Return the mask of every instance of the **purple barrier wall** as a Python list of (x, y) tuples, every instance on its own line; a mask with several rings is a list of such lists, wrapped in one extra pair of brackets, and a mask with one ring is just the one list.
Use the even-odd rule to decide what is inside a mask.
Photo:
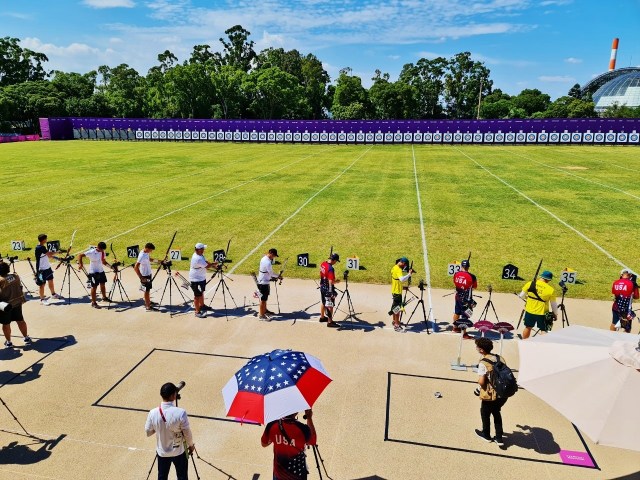
[(47, 118), (39, 118), (40, 129), (43, 141), (44, 140), (51, 140), (49, 121), (49, 119)]
[(40, 135), (0, 135), (0, 143), (22, 142), (27, 141), (36, 141), (40, 140)]
[(168, 141), (215, 141), (353, 143), (519, 143), (638, 144), (640, 139), (640, 119), (525, 119), (503, 120), (387, 120), (381, 121), (293, 120), (234, 120), (85, 118), (48, 118), (48, 129), (52, 140), (79, 139), (101, 139)]

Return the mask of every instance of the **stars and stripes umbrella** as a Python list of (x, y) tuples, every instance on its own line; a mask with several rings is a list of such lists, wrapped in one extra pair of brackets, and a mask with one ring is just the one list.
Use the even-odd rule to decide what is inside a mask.
[(231, 378), (222, 390), (227, 416), (238, 418), (242, 421), (251, 421), (264, 424), (291, 414), (311, 408), (321, 393), (332, 380), (329, 376), (320, 361), (311, 355), (302, 352), (279, 349), (254, 357)]

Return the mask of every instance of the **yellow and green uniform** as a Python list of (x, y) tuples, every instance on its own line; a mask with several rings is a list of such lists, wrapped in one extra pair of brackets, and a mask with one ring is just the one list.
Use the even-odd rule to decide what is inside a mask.
[(526, 293), (527, 297), (525, 309), (526, 312), (535, 315), (545, 315), (545, 313), (549, 311), (549, 303), (556, 301), (555, 291), (553, 287), (546, 282), (539, 279), (536, 282), (536, 289), (540, 299), (537, 298), (533, 292), (529, 292), (531, 282), (527, 282), (523, 287), (522, 291)]
[(392, 276), (391, 288), (392, 294), (397, 294), (401, 295), (403, 291), (403, 284), (400, 278), (404, 276), (403, 270), (396, 264), (391, 270), (391, 278)]

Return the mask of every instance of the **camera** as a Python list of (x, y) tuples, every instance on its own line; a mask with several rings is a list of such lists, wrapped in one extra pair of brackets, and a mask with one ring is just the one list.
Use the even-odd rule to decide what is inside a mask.
[(18, 256), (12, 256), (14, 257), (8, 256), (7, 255), (7, 260), (11, 263), (13, 263), (18, 260)]
[(562, 279), (558, 284), (565, 293), (568, 289), (567, 285), (566, 284)]
[(0, 302), (0, 311), (5, 312), (9, 312), (12, 310), (12, 306), (10, 303), (4, 302)]
[(426, 285), (423, 279), (420, 279), (418, 285), (419, 290), (421, 290), (421, 291), (425, 289)]
[(123, 262), (117, 261), (111, 264), (111, 268), (114, 269), (122, 265), (122, 263)]
[(161, 264), (164, 270), (169, 269), (172, 265), (172, 261), (170, 260), (165, 260), (167, 261), (162, 261)]
[(487, 286), (487, 290), (490, 294), (492, 292), (493, 288), (491, 284), (488, 284)]
[(343, 279), (346, 281), (348, 279), (349, 271), (350, 270), (345, 270), (343, 274)]

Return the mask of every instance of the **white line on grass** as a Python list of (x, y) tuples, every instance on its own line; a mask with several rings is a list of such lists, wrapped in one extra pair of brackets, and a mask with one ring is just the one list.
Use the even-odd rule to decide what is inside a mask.
[[(638, 173), (640, 172), (639, 170), (626, 167), (617, 164), (611, 163), (607, 161), (601, 160), (594, 158), (588, 158), (588, 160), (607, 165), (608, 166), (612, 166), (629, 171), (633, 172)], [(570, 155), (570, 156), (577, 157), (580, 159), (584, 159), (584, 157), (579, 156), (570, 151), (568, 151), (564, 153), (566, 153)]]
[(373, 146), (368, 146), (370, 147), (360, 155), (347, 167), (332, 180), (324, 186), (309, 198), (294, 212), (272, 231), (253, 249), (244, 257), (238, 262), (235, 265), (229, 272), (231, 274), (252, 255), (277, 232), (293, 218), (307, 205), (316, 197), (335, 182), (350, 169), (352, 168), (354, 164), (364, 156)]
[(299, 159), (270, 172), (253, 178), (244, 182), (242, 182), (234, 186), (218, 192), (214, 194), (178, 208), (159, 216), (138, 225), (103, 241), (107, 242), (124, 235), (136, 230), (141, 227), (145, 226), (163, 218), (170, 216), (181, 211), (199, 204), (226, 193), (274, 174), (293, 165), (309, 158), (317, 154), (317, 152)]
[(571, 230), (583, 239), (591, 244), (610, 259), (623, 268), (630, 268), (594, 241), (578, 230), (560, 218), (555, 214), (535, 201), (524, 193), (495, 174), (460, 149), (456, 148), (456, 150), (469, 159), (489, 174), (502, 183), (513, 190), (521, 196), (546, 213), (563, 225)]
[(544, 166), (561, 172), (566, 175), (572, 176), (593, 184), (606, 188), (614, 190), (629, 196), (638, 200), (640, 200), (640, 197), (613, 186), (595, 181), (590, 179), (551, 165), (545, 163), (534, 159), (525, 155), (507, 150), (507, 151), (527, 160), (531, 161)]
[(201, 169), (196, 172), (176, 176), (160, 181), (156, 180), (146, 184), (142, 184), (130, 189), (119, 191), (103, 196), (75, 204), (47, 211), (27, 217), (23, 217), (19, 219), (12, 220), (8, 222), (1, 223), (0, 226), (8, 225), (35, 218), (51, 214), (56, 212), (60, 212), (72, 209), (93, 203), (130, 192), (144, 190), (145, 187), (159, 185), (164, 183), (173, 182), (178, 178), (185, 178), (203, 174), (205, 171), (218, 168), (222, 166), (233, 165), (246, 161), (245, 159), (240, 159), (234, 162), (226, 164), (212, 166), (205, 169)]
[(422, 240), (423, 256), (425, 267), (425, 273), (427, 285), (427, 293), (429, 305), (429, 319), (433, 325), (433, 331), (436, 332), (437, 325), (436, 324), (433, 317), (433, 308), (431, 290), (431, 284), (430, 269), (425, 229), (421, 202), (421, 198), (417, 173), (416, 160), (414, 147), (412, 143), (412, 153), (414, 176), (416, 189), (418, 209), (420, 218), (420, 228)]

